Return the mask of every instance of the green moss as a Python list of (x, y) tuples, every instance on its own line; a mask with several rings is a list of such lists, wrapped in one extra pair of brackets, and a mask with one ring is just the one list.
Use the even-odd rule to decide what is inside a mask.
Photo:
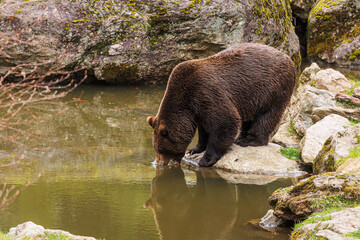
[(359, 227), (358, 231), (355, 231), (351, 233), (346, 234), (346, 235), (344, 236), (349, 237), (357, 239), (360, 239), (360, 229)]
[(299, 159), (300, 161), (301, 155), (301, 150), (298, 148), (294, 147), (291, 147), (287, 148), (280, 148), (280, 151), (282, 155), (289, 159), (298, 161)]
[(360, 50), (355, 50), (355, 52), (354, 50), (350, 56), (349, 57), (350, 62), (351, 61), (355, 61), (355, 59), (360, 59)]

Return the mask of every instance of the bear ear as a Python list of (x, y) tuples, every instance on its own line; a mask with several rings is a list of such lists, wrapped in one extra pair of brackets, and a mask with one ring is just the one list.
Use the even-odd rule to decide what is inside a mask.
[(159, 128), (159, 131), (160, 135), (164, 136), (165, 138), (168, 134), (168, 131), (165, 125), (163, 124), (161, 124)]
[(147, 119), (148, 124), (153, 128), (154, 128), (154, 117), (153, 116), (149, 116)]

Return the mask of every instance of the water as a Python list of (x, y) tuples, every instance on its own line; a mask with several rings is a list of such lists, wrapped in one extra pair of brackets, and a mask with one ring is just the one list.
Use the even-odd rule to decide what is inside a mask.
[[(30, 220), (47, 228), (65, 230), (75, 234), (91, 236), (103, 239), (212, 239), (288, 239), (289, 231), (278, 233), (270, 233), (251, 223), (251, 220), (261, 218), (270, 207), (266, 200), (278, 187), (291, 185), (290, 180), (278, 180), (264, 185), (248, 184), (232, 184), (220, 177), (220, 172), (209, 169), (197, 169), (186, 166), (155, 167), (151, 165), (155, 155), (151, 142), (151, 129), (146, 122), (146, 116), (156, 115), (165, 87), (116, 87), (83, 85), (66, 99), (75, 101), (58, 108), (67, 111), (44, 117), (44, 121), (34, 125), (33, 129), (40, 138), (29, 139), (30, 150), (22, 149), (13, 150), (15, 158), (26, 151), (25, 158), (20, 165), (0, 169), (0, 180), (21, 190), (14, 199), (9, 199), (9, 206), (0, 207), (0, 230), (7, 232), (9, 228)], [(27, 181), (31, 182), (30, 186), (24, 187)]]

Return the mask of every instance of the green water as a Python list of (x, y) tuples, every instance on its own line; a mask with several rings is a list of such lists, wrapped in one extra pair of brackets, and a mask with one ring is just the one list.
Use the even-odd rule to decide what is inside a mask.
[[(151, 143), (151, 129), (146, 122), (146, 116), (156, 115), (165, 87), (116, 87), (89, 85), (84, 85), (65, 99), (74, 102), (58, 107), (63, 112), (50, 114), (41, 122), (34, 124), (33, 129), (40, 138), (30, 139), (28, 148), (12, 149), (15, 158), (25, 153), (25, 159), (18, 165), (0, 169), (0, 180), (7, 183), (7, 188), (14, 184), (21, 192), (0, 210), (0, 230), (7, 232), (9, 228), (30, 220), (47, 228), (65, 230), (75, 234), (91, 236), (103, 239), (265, 239), (289, 239), (288, 232), (270, 233), (248, 222), (254, 219), (261, 218), (270, 207), (266, 201), (272, 192), (279, 187), (292, 184), (289, 180), (278, 180), (265, 185), (245, 184), (232, 184), (221, 178), (219, 172), (209, 169), (194, 169), (187, 166), (155, 168), (151, 163), (155, 156)], [(9, 162), (9, 158), (2, 158), (2, 163)], [(31, 181), (30, 186), (24, 187), (26, 181)]]

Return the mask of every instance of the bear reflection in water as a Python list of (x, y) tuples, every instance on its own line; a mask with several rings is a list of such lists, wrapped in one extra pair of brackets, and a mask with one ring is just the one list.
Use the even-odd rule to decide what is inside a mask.
[(212, 169), (202, 169), (195, 171), (196, 177), (196, 185), (187, 185), (184, 173), (180, 166), (175, 166), (171, 167), (165, 166), (158, 166), (156, 170), (156, 177), (152, 180), (150, 199), (143, 205), (147, 208), (152, 208), (157, 226), (161, 239), (261, 239), (281, 239), (281, 237), (252, 226), (246, 223), (253, 218), (261, 218), (266, 212), (269, 207), (267, 200), (269, 194), (266, 186), (249, 185), (243, 184), (234, 185), (220, 178), (218, 174)]

